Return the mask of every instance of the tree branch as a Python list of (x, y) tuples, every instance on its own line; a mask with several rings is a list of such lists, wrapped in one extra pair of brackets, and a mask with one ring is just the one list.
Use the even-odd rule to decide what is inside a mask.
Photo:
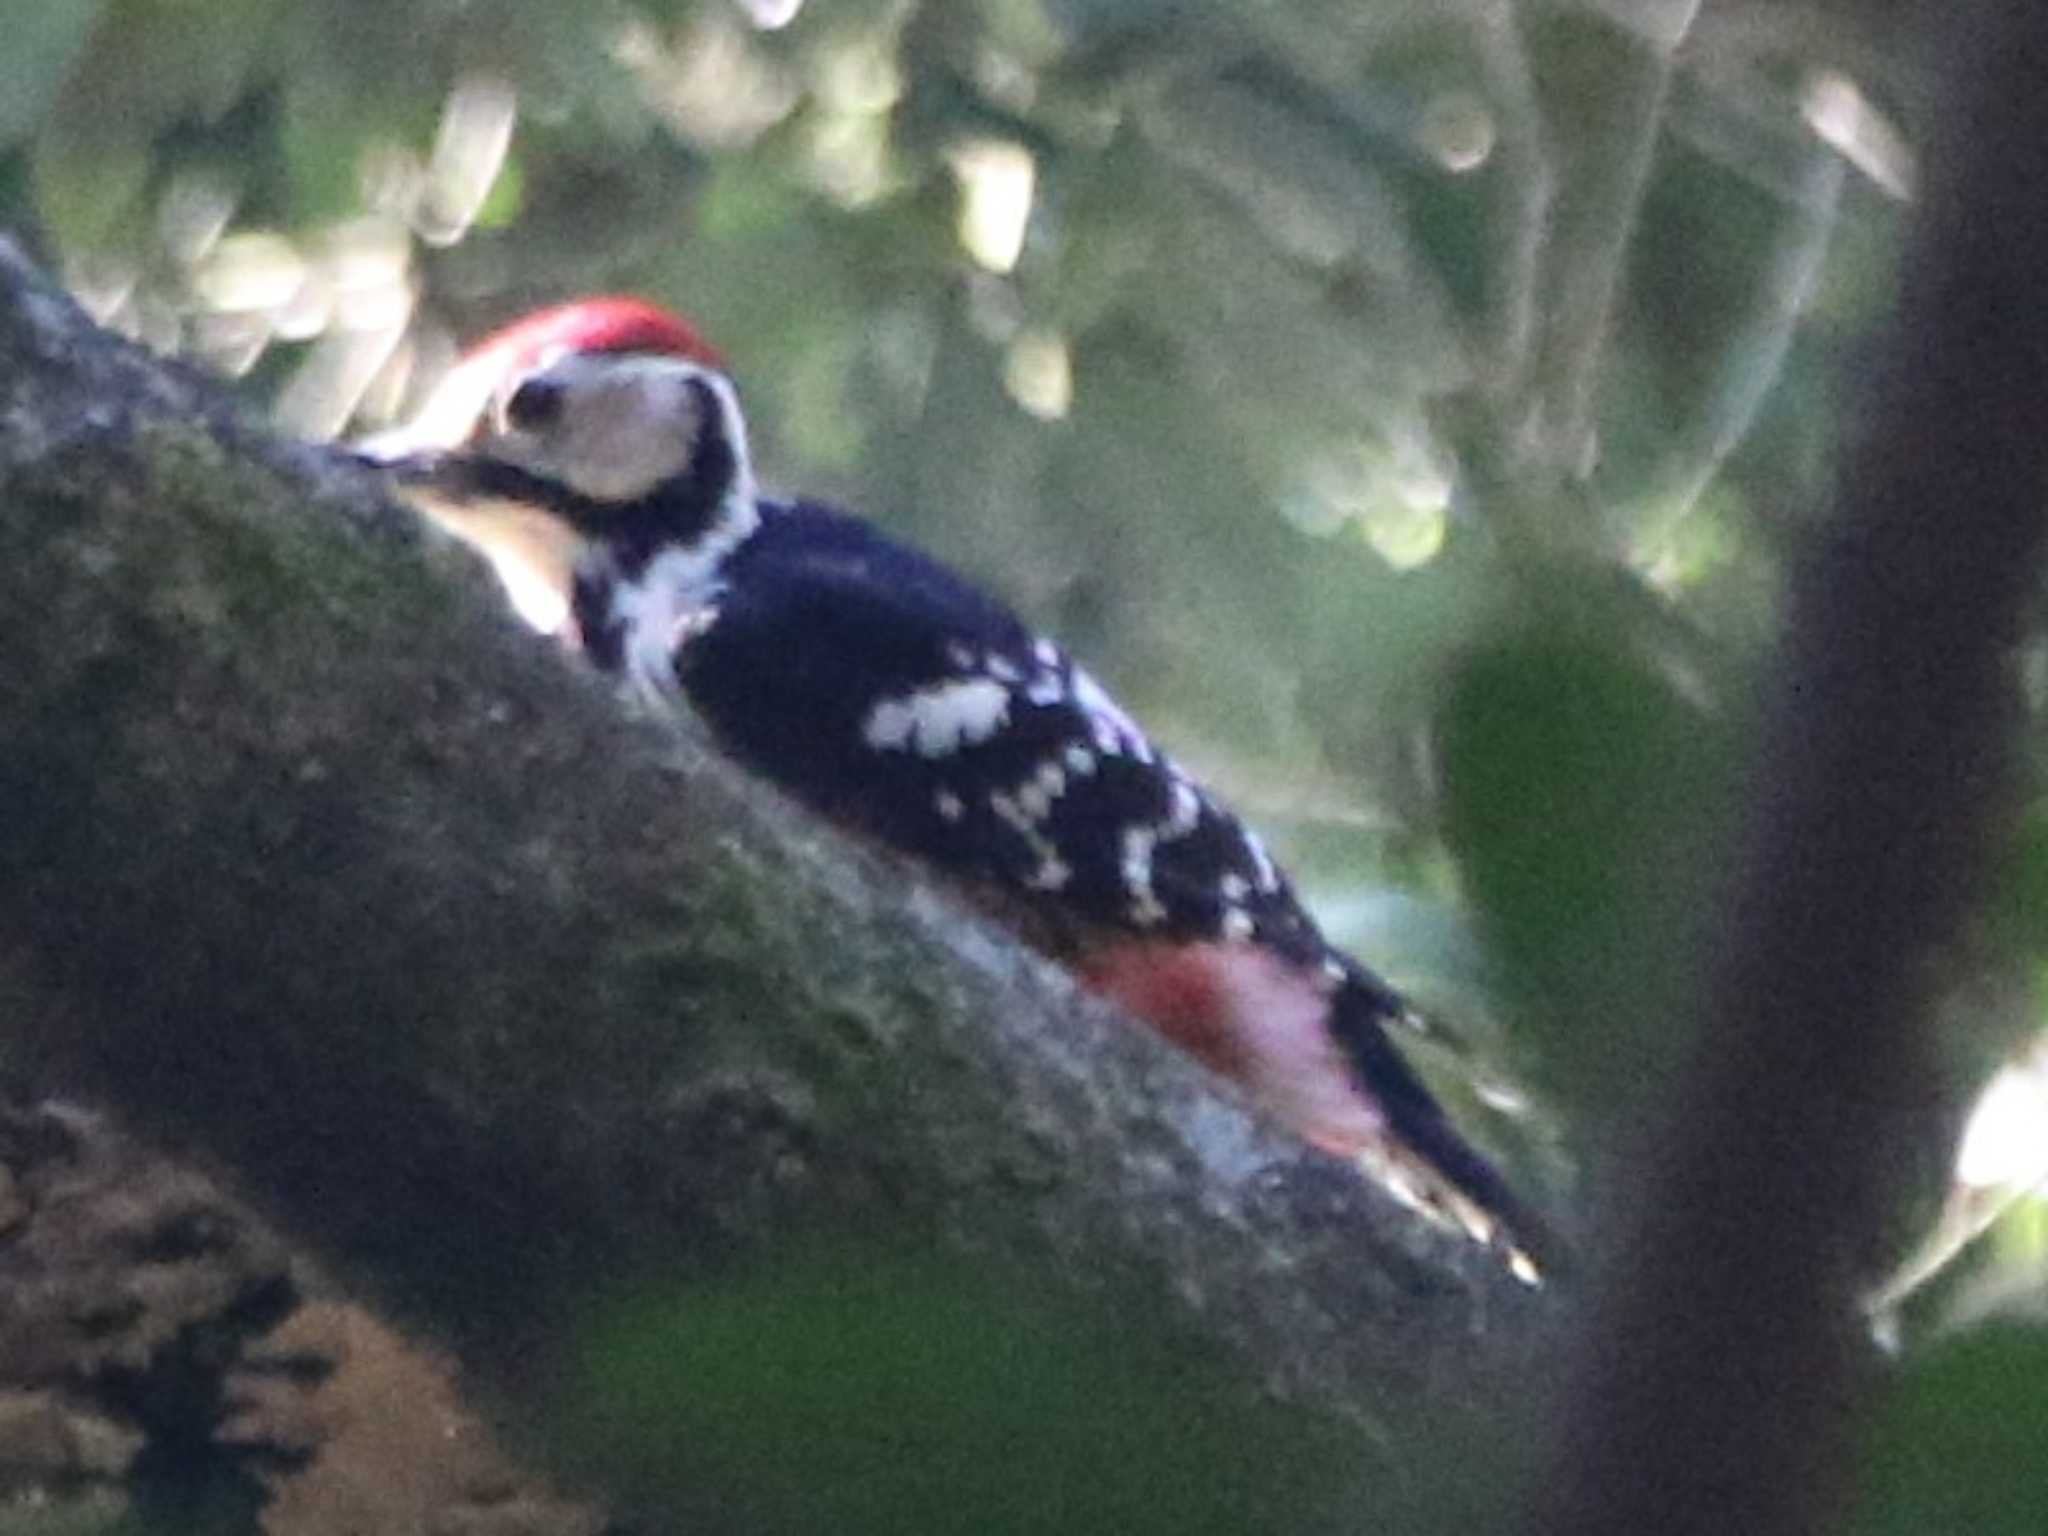
[(1603, 378), (1615, 304), (1662, 127), (1676, 54), (1697, 12), (1697, 0), (1663, 0), (1637, 17), (1641, 35), (1628, 39), (1624, 64), (1620, 37), (1610, 40), (1617, 59), (1595, 90), (1581, 89), (1573, 103), (1589, 119), (1572, 138), (1582, 141), (1564, 167), (1562, 188), (1551, 213), (1556, 222), (1545, 257), (1551, 301), (1533, 378), (1533, 440), (1525, 444), (1539, 471), (1571, 481), (1581, 478), (1592, 437), (1597, 393)]
[(2048, 494), (2048, 437), (2040, 430), (2040, 380), (2048, 375), (2048, 318), (2035, 254), (2048, 237), (2048, 104), (2037, 84), (2048, 57), (2048, 11), (1982, 4), (1952, 19), (1946, 35), (1976, 42), (1950, 63), (1951, 133), (1933, 157), (1900, 324), (1831, 528), (1794, 571), (1785, 650), (1751, 787), (1751, 826), (1716, 936), (1696, 1021), (1697, 1059), (1653, 1146), (1633, 1160), (1622, 1256), (1586, 1322), (1587, 1365), (1571, 1412), (1569, 1460), (1548, 1482), (1534, 1530), (1564, 1532), (1740, 1532), (1768, 1536), (1836, 1528), (1867, 1351), (1854, 1301), (1900, 1178), (1898, 1159), (1924, 1133), (1936, 1074), (1927, 1029), (1930, 962), (1964, 915), (2009, 771), (2018, 692), (2010, 659), (2039, 580)]
[(1800, 322), (1818, 284), (1832, 240), (1847, 163), (1829, 146), (1816, 142), (1807, 147), (1797, 198), (1785, 209), (1768, 268), (1756, 286), (1748, 311), (1725, 343), (1712, 391), (1695, 420), (1688, 423), (1653, 491), (1640, 499), (1660, 501), (1674, 509), (1671, 515), (1682, 518), (1717, 479), (1732, 454), (1743, 444), (1780, 375)]
[(1501, 121), (1497, 152), (1501, 165), (1493, 210), (1495, 265), (1483, 351), (1486, 362), (1480, 376), (1505, 399), (1519, 406), (1525, 402), (1524, 375), (1530, 364), (1539, 315), (1539, 295), (1558, 184), (1556, 151), (1549, 139), (1515, 4), (1510, 0), (1477, 0), (1467, 15), (1489, 97)]
[(8, 1064), (71, 1082), (161, 1137), (226, 1165), (284, 1221), (453, 1343), (485, 1382), (516, 1383), (593, 1277), (665, 1272), (705, 1250), (885, 1224), (930, 1231), (959, 1250), (1036, 1263), (1226, 1347), (1262, 1382), (1369, 1423), (1389, 1464), (1425, 1413), (1476, 1416), (1527, 1368), (1543, 1309), (1478, 1252), (1421, 1226), (1383, 1194), (1241, 1115), (1200, 1071), (938, 896), (903, 866), (861, 853), (660, 722), (634, 721), (593, 680), (514, 628), (467, 558), (422, 534), (341, 458), (253, 430), (205, 382), (104, 335), (0, 241), (0, 823), (0, 963), (62, 1000), (63, 1024), (9, 1033)]

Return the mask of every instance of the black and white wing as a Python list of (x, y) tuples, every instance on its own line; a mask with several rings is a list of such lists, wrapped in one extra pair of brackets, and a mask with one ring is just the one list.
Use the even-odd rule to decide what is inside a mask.
[(680, 688), (734, 754), (817, 808), (966, 879), (998, 882), (1065, 926), (1160, 938), (1252, 940), (1308, 964), (1325, 957), (1321, 939), (1257, 837), (1159, 750), (1085, 671), (992, 599), (926, 557), (884, 538), (866, 524), (819, 508), (766, 503), (762, 526), (724, 569), (722, 585), (674, 653)]

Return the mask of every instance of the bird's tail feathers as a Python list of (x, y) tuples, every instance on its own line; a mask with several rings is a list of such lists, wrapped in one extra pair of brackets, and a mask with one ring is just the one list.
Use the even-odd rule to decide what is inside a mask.
[(1399, 999), (1368, 973), (1351, 970), (1332, 998), (1332, 1028), (1388, 1125), (1389, 1138), (1358, 1153), (1363, 1170), (1396, 1197), (1430, 1219), (1459, 1230), (1498, 1254), (1517, 1279), (1534, 1286), (1564, 1269), (1564, 1248), (1547, 1223), (1517, 1195), (1497, 1169), (1461, 1135), (1416, 1073), (1389, 1041), (1385, 1027), (1404, 1011)]

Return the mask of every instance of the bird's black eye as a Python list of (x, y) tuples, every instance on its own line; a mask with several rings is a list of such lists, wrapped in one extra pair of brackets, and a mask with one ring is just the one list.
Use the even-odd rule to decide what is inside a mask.
[(526, 433), (545, 430), (559, 420), (565, 399), (565, 388), (560, 382), (535, 375), (521, 382), (507, 399), (503, 409), (504, 424), (511, 430)]

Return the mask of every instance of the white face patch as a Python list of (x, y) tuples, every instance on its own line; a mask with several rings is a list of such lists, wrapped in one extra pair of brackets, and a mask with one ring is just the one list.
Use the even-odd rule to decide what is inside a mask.
[(910, 751), (927, 758), (944, 757), (992, 737), (1006, 722), (1012, 701), (1008, 688), (987, 678), (941, 681), (897, 697), (882, 700), (871, 709), (862, 727), (863, 740), (875, 751)]
[(483, 447), (489, 456), (565, 486), (581, 496), (606, 504), (637, 501), (668, 481), (692, 472), (700, 447), (720, 439), (731, 449), (734, 476), (728, 494), (751, 503), (756, 495), (743, 415), (730, 382), (716, 371), (690, 361), (666, 356), (624, 356), (570, 351), (504, 383), (503, 395), (493, 403)]
[(491, 455), (556, 481), (583, 496), (606, 502), (633, 501), (687, 470), (701, 433), (707, 429), (700, 397), (690, 386), (705, 370), (671, 359), (570, 353), (512, 380), (492, 416)]

